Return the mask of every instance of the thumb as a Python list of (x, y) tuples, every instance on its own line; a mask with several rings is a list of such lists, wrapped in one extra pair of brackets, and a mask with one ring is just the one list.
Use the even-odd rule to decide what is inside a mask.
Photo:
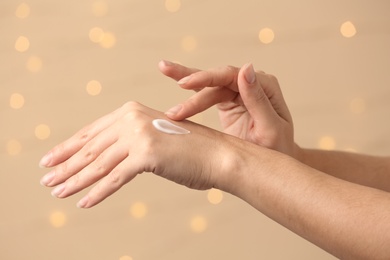
[(269, 98), (265, 92), (261, 84), (261, 80), (258, 78), (263, 75), (257, 75), (255, 72), (252, 64), (246, 64), (240, 69), (238, 76), (238, 86), (241, 98), (244, 104), (250, 115), (253, 119), (256, 125), (266, 130), (267, 127), (271, 127), (278, 118), (278, 115), (272, 105)]

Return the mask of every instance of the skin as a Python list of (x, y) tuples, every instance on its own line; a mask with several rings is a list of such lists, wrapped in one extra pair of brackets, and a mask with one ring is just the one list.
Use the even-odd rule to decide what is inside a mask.
[[(289, 143), (283, 144), (275, 140), (269, 143), (278, 149), (273, 149), (259, 145), (252, 140), (260, 140), (257, 134), (245, 140), (253, 132), (237, 131), (248, 135), (231, 135), (240, 128), (232, 127), (229, 135), (185, 120), (174, 123), (191, 131), (189, 135), (169, 135), (156, 130), (152, 125), (152, 120), (158, 118), (168, 119), (167, 115), (134, 102), (130, 102), (82, 129), (72, 137), (55, 147), (44, 156), (40, 162), (41, 167), (53, 167), (53, 169), (40, 180), (43, 185), (54, 188), (51, 194), (59, 198), (66, 198), (96, 183), (78, 203), (79, 208), (89, 208), (96, 205), (143, 172), (151, 172), (156, 175), (193, 189), (208, 189), (214, 187), (230, 193), (242, 199), (272, 219), (339, 258), (346, 259), (387, 259), (390, 254), (390, 195), (385, 191), (343, 180), (309, 166), (294, 158), (296, 145)], [(244, 122), (257, 124), (255, 119), (249, 120), (249, 113), (235, 107), (233, 113), (226, 113), (236, 118), (246, 114)], [(235, 125), (233, 119), (227, 126)], [(200, 87), (197, 93), (201, 93)]]
[(159, 66), (162, 73), (177, 81), (181, 88), (198, 91), (191, 98), (180, 104), (180, 111), (173, 113), (169, 111), (165, 113), (171, 120), (182, 120), (201, 112), (215, 105), (219, 110), (220, 121), (225, 133), (233, 135), (261, 146), (276, 150), (291, 156), (307, 165), (334, 176), (351, 182), (384, 190), (390, 192), (390, 158), (365, 155), (336, 151), (325, 151), (301, 148), (294, 142), (293, 121), (283, 96), (277, 79), (273, 76), (260, 71), (254, 71), (252, 64), (247, 64), (240, 68), (229, 66), (202, 71), (166, 61), (160, 61)]
[(284, 99), (277, 80), (274, 76), (265, 73), (261, 71), (255, 72), (251, 64), (247, 64), (241, 69), (231, 66), (224, 67), (202, 71), (185, 67), (171, 62), (163, 61), (159, 63), (159, 67), (162, 73), (178, 81), (181, 88), (198, 91), (190, 99), (178, 105), (180, 110), (173, 114), (172, 109), (165, 113), (170, 119), (179, 121), (208, 109), (212, 106), (217, 105), (220, 119), (224, 132), (265, 147), (274, 149), (290, 155), (295, 155), (296, 151), (293, 134), (293, 124), (291, 116)]

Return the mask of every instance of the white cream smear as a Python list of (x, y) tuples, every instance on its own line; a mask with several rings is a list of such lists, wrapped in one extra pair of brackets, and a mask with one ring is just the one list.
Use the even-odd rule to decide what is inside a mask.
[(190, 132), (190, 131), (186, 129), (176, 125), (167, 120), (163, 119), (156, 119), (152, 121), (153, 126), (158, 130), (165, 133), (170, 134), (189, 134)]

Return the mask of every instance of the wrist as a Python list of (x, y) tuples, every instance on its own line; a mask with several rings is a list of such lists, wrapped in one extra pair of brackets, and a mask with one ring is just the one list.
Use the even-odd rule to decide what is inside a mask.
[(219, 178), (216, 183), (216, 188), (232, 194), (245, 200), (247, 193), (257, 193), (258, 186), (254, 183), (261, 183), (269, 171), (269, 170), (274, 164), (271, 158), (270, 154), (276, 153), (279, 154), (278, 152), (265, 148), (229, 135), (224, 135), (223, 145), (220, 148), (218, 156), (221, 162), (217, 170)]

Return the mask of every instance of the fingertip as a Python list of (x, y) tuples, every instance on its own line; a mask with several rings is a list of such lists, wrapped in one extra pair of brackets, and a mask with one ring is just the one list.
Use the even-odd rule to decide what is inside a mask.
[(52, 163), (53, 156), (52, 152), (47, 153), (40, 161), (39, 164), (40, 169), (41, 168), (45, 168), (50, 167), (51, 161)]
[(158, 64), (160, 68), (165, 67), (173, 66), (174, 64), (173, 62), (166, 60), (161, 60)]
[(180, 105), (177, 105), (169, 109), (165, 114), (170, 116), (171, 117), (175, 116), (183, 109), (183, 105), (179, 104)]
[(181, 118), (183, 117), (178, 115), (179, 114), (176, 114), (165, 112), (164, 114), (171, 120), (176, 121), (180, 121), (184, 119), (185, 118)]
[(162, 60), (158, 63), (158, 67), (160, 71), (164, 73), (166, 68), (166, 62), (163, 60)]
[(92, 206), (88, 205), (89, 201), (89, 196), (87, 195), (81, 199), (76, 205), (78, 208), (83, 209), (91, 207)]
[(53, 180), (54, 180), (55, 176), (55, 172), (53, 169), (52, 171), (43, 176), (40, 181), (40, 184), (43, 186), (49, 187)]
[(253, 64), (252, 63), (248, 63), (244, 65), (242, 71), (243, 69), (243, 72), (246, 83), (251, 85), (255, 83), (256, 79), (256, 74), (254, 70)]
[(178, 75), (177, 77), (178, 70), (179, 68), (175, 65), (178, 65), (170, 61), (165, 60), (161, 60), (158, 64), (159, 69), (164, 75), (174, 79), (177, 80)]

